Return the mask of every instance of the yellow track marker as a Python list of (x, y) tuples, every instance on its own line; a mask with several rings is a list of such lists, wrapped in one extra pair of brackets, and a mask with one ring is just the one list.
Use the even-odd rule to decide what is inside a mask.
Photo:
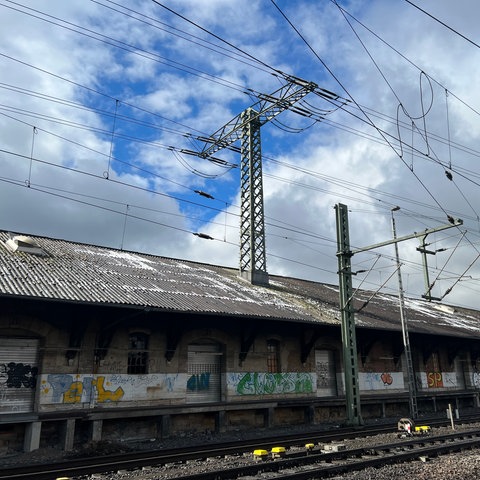
[(273, 447), (271, 451), (273, 459), (274, 458), (279, 458), (285, 456), (286, 451), (285, 447), (277, 446), (278, 447)]
[(268, 455), (268, 451), (263, 449), (256, 449), (255, 451), (254, 449), (253, 455), (256, 460), (265, 460)]

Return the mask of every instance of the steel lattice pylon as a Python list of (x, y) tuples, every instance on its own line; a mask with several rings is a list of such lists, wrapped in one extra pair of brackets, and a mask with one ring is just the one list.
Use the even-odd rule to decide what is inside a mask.
[(266, 268), (262, 167), (260, 132), (260, 127), (273, 119), (285, 110), (289, 110), (315, 121), (320, 121), (329, 113), (328, 109), (314, 111), (294, 105), (311, 92), (337, 106), (344, 105), (348, 100), (343, 99), (334, 93), (319, 87), (314, 83), (286, 74), (279, 74), (287, 83), (270, 94), (258, 94), (258, 101), (208, 137), (196, 137), (200, 141), (205, 142), (205, 146), (201, 152), (181, 148), (180, 152), (205, 158), (222, 165), (235, 166), (221, 159), (214, 158), (213, 154), (228, 147), (235, 151), (239, 151), (232, 146), (236, 141), (241, 140), (241, 207), (240, 230), (240, 275), (252, 283), (268, 284), (268, 276)]
[(261, 123), (258, 117), (258, 112), (250, 108), (241, 113), (243, 127), (241, 141), (241, 203), (240, 226), (240, 275), (255, 284), (268, 284), (268, 274), (266, 268), (266, 257), (264, 223), (263, 188), (260, 127)]

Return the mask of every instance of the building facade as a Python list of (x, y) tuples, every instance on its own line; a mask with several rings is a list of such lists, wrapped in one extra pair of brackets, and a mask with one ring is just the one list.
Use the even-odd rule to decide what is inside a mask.
[[(21, 446), (27, 451), (52, 444), (70, 450), (77, 444), (100, 440), (123, 441), (165, 438), (176, 433), (235, 430), (297, 424), (345, 421), (345, 387), (337, 287), (271, 275), (270, 286), (251, 286), (230, 269), (56, 240), (0, 232), (0, 453)], [(406, 301), (419, 410), (422, 414), (440, 411), (452, 402), (457, 409), (479, 407), (480, 313), (413, 300)], [(408, 415), (408, 383), (397, 297), (379, 294), (357, 317), (359, 381), (363, 418)], [(358, 303), (371, 294), (359, 292)]]

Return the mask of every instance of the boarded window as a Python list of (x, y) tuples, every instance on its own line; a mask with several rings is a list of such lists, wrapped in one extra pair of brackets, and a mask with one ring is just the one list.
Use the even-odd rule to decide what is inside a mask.
[(148, 373), (148, 364), (149, 354), (148, 349), (149, 337), (146, 333), (137, 332), (129, 334), (128, 368), (128, 374), (144, 374)]

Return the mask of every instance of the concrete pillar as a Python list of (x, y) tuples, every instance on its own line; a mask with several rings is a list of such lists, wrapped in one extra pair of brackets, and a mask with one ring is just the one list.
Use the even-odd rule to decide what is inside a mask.
[(24, 441), (24, 452), (31, 452), (39, 448), (40, 444), (41, 428), (42, 422), (38, 421), (38, 422), (27, 423), (25, 428)]
[(102, 436), (103, 420), (95, 420), (91, 422), (91, 441), (93, 442), (97, 442), (102, 440)]
[(274, 409), (275, 408), (271, 407), (267, 409), (265, 409), (264, 426), (265, 428), (269, 428), (273, 426), (274, 413)]
[(306, 425), (314, 425), (316, 424), (315, 417), (315, 406), (313, 405), (308, 405), (305, 409), (304, 416)]
[(170, 415), (162, 415), (161, 418), (161, 438), (167, 438), (170, 436), (171, 424), (171, 419)]
[(381, 404), (381, 408), (382, 414), (381, 412), (382, 418), (386, 418), (386, 405), (384, 401), (383, 400)]
[(72, 451), (74, 443), (75, 427), (75, 419), (68, 419), (63, 422), (61, 434), (61, 437), (63, 445), (63, 449), (66, 451)]
[(221, 433), (226, 431), (225, 420), (226, 414), (227, 413), (223, 410), (216, 412), (215, 419), (215, 427), (216, 433)]

